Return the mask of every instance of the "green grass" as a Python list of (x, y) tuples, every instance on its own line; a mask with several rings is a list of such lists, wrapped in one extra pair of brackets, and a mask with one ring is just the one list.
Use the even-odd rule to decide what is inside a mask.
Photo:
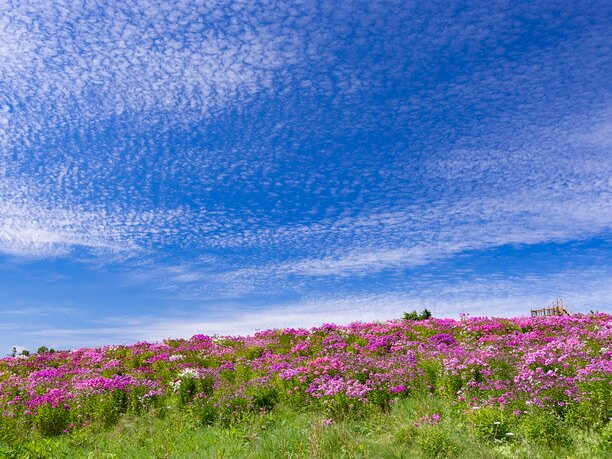
[[(149, 413), (139, 416), (126, 416), (110, 429), (92, 425), (69, 434), (44, 438), (35, 432), (15, 432), (0, 441), (0, 457), (15, 458), (251, 458), (523, 458), (579, 458), (590, 459), (612, 457), (612, 430), (609, 423), (601, 432), (582, 431), (564, 425), (561, 421), (536, 412), (519, 420), (494, 421), (498, 413), (484, 411), (476, 416), (463, 416), (452, 403), (443, 398), (420, 397), (398, 400), (387, 413), (373, 409), (356, 416), (333, 420), (329, 426), (324, 423), (325, 415), (317, 411), (297, 411), (281, 404), (269, 413), (253, 415), (234, 424), (205, 426), (198, 423), (195, 417), (173, 405), (163, 413)], [(437, 412), (441, 419), (432, 425), (421, 422), (422, 418)]]

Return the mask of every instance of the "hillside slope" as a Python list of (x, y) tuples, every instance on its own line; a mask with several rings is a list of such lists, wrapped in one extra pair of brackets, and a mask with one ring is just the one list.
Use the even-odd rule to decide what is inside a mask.
[(602, 314), (586, 316), (500, 319), (476, 318), (356, 323), (346, 326), (327, 324), (311, 329), (266, 330), (249, 337), (212, 337), (198, 334), (190, 339), (55, 352), (0, 360), (0, 457), (55, 457), (64, 454), (74, 457), (105, 457), (106, 452), (125, 457), (205, 457), (337, 457), (379, 457), (385, 450), (389, 457), (485, 457), (516, 456), (532, 457), (562, 454), (587, 457), (603, 457), (610, 452), (612, 437), (612, 316)]

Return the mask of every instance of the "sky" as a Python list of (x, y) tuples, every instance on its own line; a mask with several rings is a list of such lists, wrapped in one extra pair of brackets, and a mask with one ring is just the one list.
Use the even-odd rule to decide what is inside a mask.
[(607, 1), (532, 1), (412, 2), (401, 0), (232, 0), (0, 0), (0, 353), (41, 346), (69, 348), (218, 333), (236, 335), (263, 329), (398, 318), (406, 311), (427, 308), (437, 317), (525, 315), (561, 296), (574, 312), (612, 311), (612, 61), (612, 4)]

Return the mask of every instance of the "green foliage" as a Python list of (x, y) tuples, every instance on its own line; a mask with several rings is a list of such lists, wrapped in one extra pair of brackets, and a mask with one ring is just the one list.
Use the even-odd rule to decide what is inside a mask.
[(612, 457), (612, 423), (608, 423), (602, 430), (598, 439), (598, 450), (608, 457)]
[(94, 418), (100, 420), (106, 426), (110, 426), (117, 422), (117, 421), (122, 414), (127, 412), (129, 404), (129, 398), (127, 393), (122, 390), (117, 390), (99, 397), (99, 405), (96, 408), (97, 412)]
[(166, 339), (164, 343), (175, 349), (185, 343), (185, 340), (181, 339)]
[(283, 353), (288, 352), (291, 348), (293, 343), (294, 337), (291, 333), (284, 333), (279, 329), (278, 336), (278, 340), (279, 346), (276, 352)]
[(187, 408), (187, 412), (191, 414), (198, 423), (203, 426), (210, 426), (214, 424), (217, 420), (219, 416), (219, 412), (218, 408), (213, 405), (209, 400), (203, 399), (191, 405)]
[(484, 407), (472, 411), (470, 415), (470, 419), (478, 435), (482, 438), (488, 441), (510, 441), (514, 439), (516, 435), (514, 431), (512, 423), (502, 410), (491, 407)]
[(71, 412), (62, 406), (54, 407), (48, 404), (43, 404), (38, 409), (38, 415), (34, 417), (34, 424), (37, 429), (42, 435), (49, 436), (59, 435), (60, 434), (67, 430), (71, 420)]
[(41, 346), (37, 348), (36, 354), (42, 354), (51, 353), (49, 354), (55, 353), (55, 349), (51, 348), (47, 348), (46, 346)]
[(438, 384), (438, 381), (441, 375), (442, 369), (441, 365), (439, 362), (432, 360), (424, 360), (419, 363), (419, 367), (423, 370), (424, 378), (420, 382), (424, 386), (423, 389), (430, 392), (434, 392)]
[(539, 410), (535, 410), (523, 418), (521, 425), (521, 431), (529, 441), (536, 443), (540, 443), (550, 447), (557, 445), (567, 446), (571, 443), (572, 439), (568, 429), (559, 417), (555, 414), (547, 411)]
[(263, 386), (254, 386), (247, 391), (247, 395), (249, 395), (252, 399), (252, 403), (254, 411), (269, 411), (273, 409), (278, 402), (279, 398), (278, 392), (275, 387)]
[(566, 416), (566, 422), (581, 428), (599, 429), (606, 425), (612, 418), (612, 385), (609, 381), (604, 380), (600, 381), (593, 381), (586, 383), (581, 383), (581, 387), (586, 395), (583, 398), (579, 403), (574, 404), (570, 407)]
[(404, 320), (415, 320), (417, 321), (426, 320), (432, 317), (431, 313), (428, 309), (424, 309), (421, 313), (418, 313), (415, 309), (411, 312), (407, 312), (403, 315)]
[(389, 411), (390, 403), (392, 399), (391, 394), (387, 391), (377, 390), (373, 390), (368, 393), (368, 399), (370, 403), (379, 408), (383, 411)]
[(454, 430), (435, 425), (422, 427), (415, 438), (415, 442), (419, 450), (423, 453), (425, 457), (432, 458), (449, 458), (458, 457), (464, 449), (462, 442), (462, 438), (458, 436)]
[[(163, 404), (167, 411), (163, 414), (152, 408), (138, 416), (130, 414), (131, 398), (127, 402), (128, 413), (112, 426), (93, 425), (59, 436), (42, 437), (36, 432), (27, 437), (20, 437), (17, 432), (12, 435), (0, 435), (0, 458), (52, 458), (61, 457), (80, 458), (143, 457), (234, 457), (263, 458), (283, 457), (302, 458), (465, 458), (543, 458), (570, 457), (595, 459), (608, 457), (612, 446), (612, 424), (608, 424), (598, 433), (572, 430), (553, 414), (535, 408), (526, 417), (515, 420), (512, 414), (494, 407), (484, 407), (466, 416), (446, 398), (416, 394), (408, 398), (395, 399), (387, 411), (375, 410), (371, 403), (353, 407), (354, 415), (328, 419), (326, 408), (313, 405), (306, 409), (296, 410), (276, 401), (273, 386), (266, 392), (249, 391), (226, 402), (222, 407), (216, 407), (209, 398), (195, 398), (193, 402), (183, 407), (166, 399)], [(46, 418), (56, 431), (61, 425), (65, 428), (73, 421), (62, 418), (61, 411)], [(418, 422), (422, 417), (439, 412), (442, 419), (437, 423)], [(511, 427), (517, 441), (500, 441), (502, 431), (506, 433)], [(258, 407), (266, 407), (266, 414), (254, 414)], [(580, 439), (575, 441), (564, 440), (561, 436)]]
[(191, 401), (197, 392), (197, 383), (195, 378), (182, 378), (180, 381), (177, 392), (181, 405), (184, 405)]
[(246, 348), (243, 352), (244, 358), (247, 360), (254, 360), (260, 358), (263, 354), (265, 350), (263, 347), (259, 346), (251, 346)]
[(248, 417), (250, 411), (249, 408), (250, 402), (248, 398), (243, 395), (238, 395), (238, 394), (226, 400), (221, 404), (218, 417), (221, 426), (227, 427), (234, 424), (247, 417)]
[(370, 407), (359, 399), (351, 398), (347, 397), (345, 393), (338, 393), (332, 396), (320, 399), (319, 403), (325, 416), (335, 420), (356, 419), (361, 418), (367, 415)]

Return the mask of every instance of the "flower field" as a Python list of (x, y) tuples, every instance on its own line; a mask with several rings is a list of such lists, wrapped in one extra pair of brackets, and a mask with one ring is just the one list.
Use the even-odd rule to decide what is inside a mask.
[(601, 314), (563, 317), (498, 319), (481, 318), (402, 320), (379, 323), (356, 323), (346, 326), (327, 324), (311, 329), (267, 330), (248, 337), (214, 337), (197, 335), (188, 340), (172, 339), (159, 343), (145, 343), (39, 354), (28, 357), (8, 357), (0, 360), (0, 441), (16, 443), (30, 438), (68, 437), (93, 426), (110, 429), (125, 417), (166, 417), (171, 410), (187, 413), (197, 428), (226, 428), (269, 415), (280, 408), (315, 413), (324, 429), (349, 420), (391, 413), (400, 404), (416, 399), (443, 401), (445, 410), (422, 412), (407, 425), (412, 433), (433, 428), (450, 417), (464, 424), (483, 441), (498, 444), (541, 440), (551, 445), (571, 441), (560, 434), (566, 430), (594, 432), (609, 442), (612, 411), (612, 315)]

